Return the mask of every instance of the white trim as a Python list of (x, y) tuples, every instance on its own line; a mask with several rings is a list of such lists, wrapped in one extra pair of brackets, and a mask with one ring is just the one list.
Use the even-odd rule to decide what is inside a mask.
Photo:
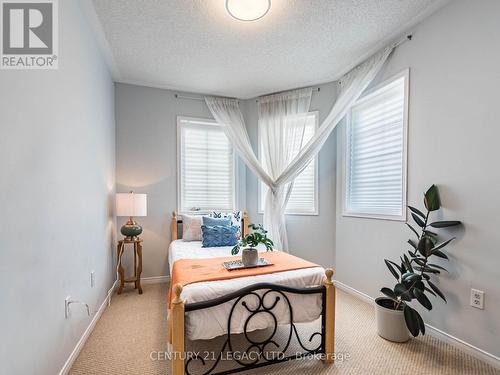
[(464, 341), (456, 337), (434, 327), (428, 324), (425, 324), (428, 333), (437, 338), (485, 362), (498, 369), (500, 369), (500, 358), (486, 351)]
[[(59, 375), (64, 375), (68, 374), (74, 362), (77, 358), (84, 346), (88, 338), (92, 332), (95, 326), (105, 310), (111, 303), (112, 296), (114, 292), (118, 286), (119, 280), (115, 280), (111, 288), (109, 289), (106, 297), (102, 303), (88, 326), (77, 343), (75, 347), (62, 368), (59, 373)], [(160, 276), (141, 278), (141, 283), (145, 285), (151, 284), (155, 284), (166, 283), (170, 281), (170, 276)]]
[(118, 280), (115, 281), (112, 286), (109, 290), (106, 297), (95, 314), (90, 323), (84, 332), (70, 355), (63, 366), (58, 375), (64, 375), (68, 374), (74, 362), (77, 358), (84, 346), (88, 338), (92, 332), (95, 326), (105, 310), (110, 304), (112, 295), (118, 284)]
[(382, 82), (367, 90), (363, 94), (354, 104), (359, 104), (371, 98), (379, 90), (401, 78), (404, 78), (404, 102), (403, 125), (403, 149), (402, 172), (402, 179), (403, 183), (402, 190), (402, 211), (401, 215), (391, 215), (375, 214), (347, 211), (347, 183), (346, 179), (349, 168), (350, 158), (346, 157), (349, 151), (348, 138), (350, 138), (350, 118), (351, 110), (349, 110), (345, 117), (345, 126), (342, 127), (341, 137), (342, 143), (341, 147), (342, 167), (342, 214), (343, 217), (351, 217), (386, 220), (397, 221), (401, 221), (405, 222), (407, 219), (407, 184), (408, 176), (407, 172), (408, 166), (408, 133), (409, 111), (409, 97), (410, 69), (408, 68), (386, 79)]
[[(111, 303), (112, 296), (114, 292), (118, 286), (119, 280), (115, 280), (111, 288), (109, 289), (106, 297), (102, 303), (88, 326), (77, 343), (75, 347), (62, 368), (59, 373), (59, 375), (64, 375), (68, 374), (73, 364), (77, 358), (80, 353), (98, 321), (101, 317), (105, 310)], [(170, 276), (160, 276), (141, 278), (141, 283), (145, 285), (151, 284), (155, 284), (166, 283), (170, 281)]]
[[(481, 360), (498, 369), (500, 369), (500, 358), (463, 340), (456, 337), (430, 325), (426, 323), (426, 332), (434, 337), (447, 343)], [(334, 280), (334, 284), (341, 290), (372, 305), (375, 305), (374, 298), (347, 285), (337, 280)]]
[(168, 275), (164, 276), (157, 276), (151, 277), (141, 278), (141, 284), (147, 285), (148, 284), (155, 284), (168, 283), (170, 280), (170, 276)]
[(239, 200), (239, 164), (236, 151), (233, 147), (233, 195), (232, 210), (221, 210), (218, 208), (214, 208), (209, 210), (191, 211), (183, 210), (181, 204), (181, 157), (180, 153), (181, 139), (181, 127), (183, 121), (194, 122), (198, 122), (203, 125), (222, 127), (214, 119), (193, 117), (188, 116), (178, 115), (177, 118), (176, 152), (177, 162), (177, 210), (178, 214), (198, 214), (210, 212), (214, 210), (219, 211), (226, 212), (236, 211), (237, 203)]
[(353, 288), (337, 280), (334, 280), (334, 282), (335, 286), (349, 294), (353, 295), (362, 300), (372, 305), (374, 305), (375, 304), (374, 299), (368, 295)]

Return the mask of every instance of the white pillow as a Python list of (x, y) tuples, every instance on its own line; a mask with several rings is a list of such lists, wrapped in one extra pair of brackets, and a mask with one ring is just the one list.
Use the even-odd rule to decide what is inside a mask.
[(195, 241), (202, 241), (202, 233), (201, 229), (202, 221), (202, 216), (200, 215), (195, 216), (187, 215), (182, 215), (183, 218), (182, 223), (183, 232), (182, 237), (183, 241), (188, 241), (186, 242)]

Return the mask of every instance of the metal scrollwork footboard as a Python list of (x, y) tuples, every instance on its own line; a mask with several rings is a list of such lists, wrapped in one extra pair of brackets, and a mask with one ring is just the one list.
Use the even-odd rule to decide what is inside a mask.
[[(184, 304), (180, 297), (182, 289), (181, 285), (174, 285), (173, 291), (175, 296), (173, 303), (172, 316), (174, 320), (172, 340), (174, 356), (172, 360), (173, 375), (187, 374), (192, 375), (229, 374), (309, 356), (317, 356), (328, 362), (333, 362), (335, 289), (331, 279), (334, 272), (328, 268), (323, 285), (305, 288), (295, 288), (269, 283), (254, 284), (231, 294), (207, 301)], [(227, 334), (218, 340), (220, 350), (211, 356), (210, 360), (201, 355), (185, 355), (184, 326), (185, 313), (210, 308), (232, 302), (227, 323)], [(301, 337), (294, 318), (294, 308), (290, 300), (290, 295), (319, 295), (321, 299), (321, 316), (319, 329), (314, 332), (308, 332), (306, 337)], [(256, 325), (252, 325), (252, 320), (266, 321), (266, 328), (256, 332)], [(236, 323), (243, 326), (243, 332), (236, 335), (232, 329)], [(232, 367), (222, 366), (222, 361), (230, 357)], [(278, 315), (288, 317), (285, 325), (279, 323)], [(242, 314), (237, 314), (238, 309), (244, 309), (244, 322), (240, 322)], [(290, 352), (292, 343), (301, 351)], [(300, 303), (295, 308), (300, 309)], [(233, 353), (240, 353), (236, 357)]]

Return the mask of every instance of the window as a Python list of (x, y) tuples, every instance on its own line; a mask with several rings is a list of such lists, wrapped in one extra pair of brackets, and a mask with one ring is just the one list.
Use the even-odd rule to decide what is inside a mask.
[(235, 188), (236, 184), (235, 171), (235, 157), (232, 146), (222, 129), (215, 121), (210, 120), (182, 117), (178, 117), (178, 209), (181, 213), (198, 212), (207, 212), (213, 210), (229, 211), (235, 209)]
[[(319, 164), (316, 156), (305, 169), (299, 174), (295, 180), (285, 213), (287, 214), (310, 215), (318, 215), (318, 191), (317, 187), (318, 175), (317, 165)], [(318, 112), (307, 113), (307, 117), (303, 141), (304, 146), (314, 135), (318, 125)], [(259, 204), (260, 212), (264, 212), (264, 203), (268, 187), (260, 181), (259, 196)], [(262, 132), (259, 131), (259, 150), (262, 146), (262, 140), (261, 136)], [(292, 118), (287, 126), (297, 126)], [(294, 153), (294, 157), (301, 150), (298, 146)]]
[(359, 216), (398, 220), (406, 220), (406, 148), (407, 126), (408, 88), (408, 69), (394, 78), (384, 83), (360, 98), (351, 109), (347, 116), (344, 179), (344, 205), (343, 214), (347, 216)]

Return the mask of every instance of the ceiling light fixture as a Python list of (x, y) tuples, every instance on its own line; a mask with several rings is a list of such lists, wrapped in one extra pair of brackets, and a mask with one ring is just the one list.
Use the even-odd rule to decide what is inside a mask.
[(263, 17), (267, 14), (270, 9), (271, 5), (271, 0), (226, 0), (226, 9), (229, 14), (234, 18), (241, 21), (254, 21), (259, 19)]

